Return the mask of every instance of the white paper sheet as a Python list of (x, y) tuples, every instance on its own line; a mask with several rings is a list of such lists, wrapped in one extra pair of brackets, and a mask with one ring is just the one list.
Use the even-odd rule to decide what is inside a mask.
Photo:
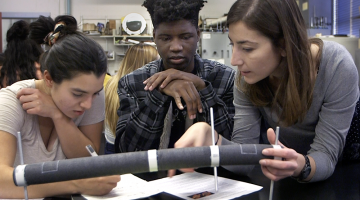
[(123, 174), (125, 175), (121, 175), (121, 180), (117, 185), (109, 194), (102, 196), (95, 196), (83, 195), (86, 199), (91, 200), (108, 199), (125, 200), (141, 198), (147, 197), (162, 192), (161, 190), (155, 187), (152, 187), (152, 184), (131, 174)]
[[(150, 181), (153, 187), (159, 188), (166, 192), (185, 199), (191, 200), (202, 195), (206, 195), (200, 199), (202, 200), (219, 199), (230, 199), (242, 196), (262, 189), (262, 187), (256, 185), (234, 180), (221, 177), (218, 177), (218, 190), (219, 191), (215, 192), (214, 176), (195, 172), (191, 173), (186, 173), (175, 176), (171, 178), (166, 178)], [(203, 192), (214, 193), (208, 196)]]

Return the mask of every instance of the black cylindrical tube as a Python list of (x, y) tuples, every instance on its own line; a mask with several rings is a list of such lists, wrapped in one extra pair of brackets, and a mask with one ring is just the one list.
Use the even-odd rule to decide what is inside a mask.
[[(153, 171), (149, 167), (148, 151), (142, 151), (138, 152), (134, 152), (105, 155), (94, 157), (88, 157), (45, 162), (19, 166), (14, 169), (14, 181), (15, 185), (20, 186), (55, 182), (88, 178), (112, 175), (119, 175), (129, 173), (137, 173)], [(208, 167), (213, 166), (210, 147), (194, 147), (174, 149), (163, 149), (156, 152), (155, 162), (157, 165), (157, 170), (162, 170), (186, 168)], [(215, 166), (222, 165), (251, 165), (258, 164), (259, 160), (263, 158), (271, 158), (262, 155), (261, 151), (266, 148), (273, 148), (273, 145), (249, 144), (244, 144), (240, 145), (232, 145), (216, 146), (219, 151), (219, 163)], [(22, 173), (18, 171), (23, 170)]]

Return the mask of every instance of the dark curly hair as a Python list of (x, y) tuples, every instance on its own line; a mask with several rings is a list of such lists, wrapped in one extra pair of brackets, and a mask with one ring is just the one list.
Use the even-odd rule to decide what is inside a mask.
[(5, 56), (4, 53), (0, 53), (0, 66), (2, 66), (5, 60)]
[(25, 21), (21, 20), (14, 23), (7, 32), (6, 37), (7, 45), (4, 54), (4, 61), (3, 65), (1, 69), (0, 82), (0, 86), (3, 87), (8, 86), (20, 80), (32, 79), (36, 78), (36, 71), (35, 62), (39, 62), (39, 58), (42, 52), (43, 52), (40, 46), (36, 44), (32, 39), (28, 39), (29, 31), (29, 24)]
[(183, 19), (188, 20), (196, 27), (198, 27), (198, 21), (200, 8), (201, 9), (207, 1), (199, 0), (145, 0), (142, 6), (146, 7), (151, 17), (154, 28), (156, 29), (160, 23), (165, 22), (169, 22), (181, 20)]

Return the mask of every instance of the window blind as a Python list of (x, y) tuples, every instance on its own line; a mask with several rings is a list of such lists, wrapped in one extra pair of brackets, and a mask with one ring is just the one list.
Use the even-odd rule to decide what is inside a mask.
[(336, 26), (334, 29), (336, 34), (339, 34), (354, 35), (359, 38), (360, 26), (360, 10), (359, 12), (360, 1), (358, 0), (336, 0), (335, 3), (335, 7), (334, 11), (337, 13), (334, 13), (337, 19), (336, 22)]

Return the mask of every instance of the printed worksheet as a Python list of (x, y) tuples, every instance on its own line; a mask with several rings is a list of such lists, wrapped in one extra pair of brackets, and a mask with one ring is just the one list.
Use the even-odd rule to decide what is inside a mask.
[(117, 185), (109, 194), (102, 196), (97, 196), (81, 195), (84, 197), (89, 200), (109, 199), (124, 200), (135, 199), (142, 198), (154, 195), (163, 191), (155, 187), (152, 187), (152, 184), (131, 174), (123, 174), (125, 175), (121, 175), (121, 180)]
[(150, 181), (153, 187), (160, 188), (165, 192), (166, 192), (184, 199), (190, 200), (202, 198), (200, 200), (221, 199), (230, 199), (242, 196), (262, 189), (262, 187), (260, 186), (248, 183), (225, 178), (221, 177), (218, 177), (218, 191), (215, 190), (215, 183), (214, 176), (195, 172), (191, 173), (186, 173), (175, 176), (171, 178), (166, 178)]

